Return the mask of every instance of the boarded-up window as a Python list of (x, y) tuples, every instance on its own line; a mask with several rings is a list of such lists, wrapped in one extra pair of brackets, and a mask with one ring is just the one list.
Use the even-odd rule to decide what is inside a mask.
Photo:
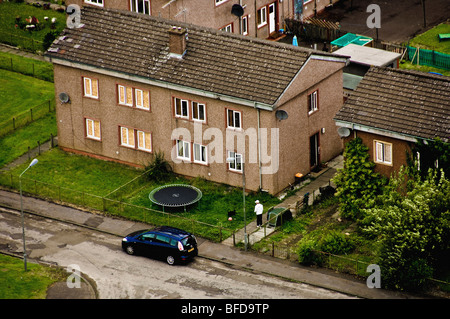
[(98, 98), (98, 81), (99, 80), (86, 77), (83, 77), (84, 95), (85, 97)]
[(139, 108), (147, 110), (150, 110), (150, 100), (149, 93), (150, 92), (139, 89), (135, 89), (135, 99), (136, 107)]
[(133, 106), (133, 88), (120, 85), (118, 85), (118, 96), (119, 104), (130, 106)]
[(121, 145), (129, 147), (135, 147), (135, 140), (134, 131), (135, 130), (124, 127), (122, 127), (120, 128), (121, 134)]
[(138, 143), (138, 149), (151, 152), (152, 148), (151, 143), (151, 133), (146, 132), (142, 131), (137, 131)]
[(101, 138), (100, 126), (100, 122), (96, 120), (88, 119), (86, 119), (86, 136), (89, 138), (100, 140)]

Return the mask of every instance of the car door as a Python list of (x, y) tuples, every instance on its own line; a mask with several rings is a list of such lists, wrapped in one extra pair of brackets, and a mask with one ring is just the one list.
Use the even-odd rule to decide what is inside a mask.
[(141, 235), (139, 239), (139, 247), (140, 254), (144, 255), (149, 256), (153, 255), (155, 250), (155, 234), (153, 233), (147, 233), (142, 235)]
[(157, 234), (156, 236), (155, 249), (155, 254), (162, 258), (166, 257), (170, 254), (173, 254), (170, 244), (170, 240), (171, 238), (163, 234)]

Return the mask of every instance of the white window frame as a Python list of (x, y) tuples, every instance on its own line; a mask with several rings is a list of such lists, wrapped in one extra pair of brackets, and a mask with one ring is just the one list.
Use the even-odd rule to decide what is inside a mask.
[(207, 151), (207, 146), (201, 144), (195, 143), (193, 145), (193, 153), (194, 163), (197, 163), (207, 165), (208, 163), (208, 159), (207, 161), (208, 156)]
[(248, 15), (247, 15), (243, 17), (242, 18), (242, 34), (244, 35), (248, 35)]
[[(144, 14), (151, 15), (151, 4), (150, 0), (143, 0), (143, 6), (144, 12), (140, 12), (138, 6), (138, 0), (130, 0), (130, 11)], [(134, 11), (133, 8), (133, 3), (134, 5)], [(146, 9), (147, 7), (147, 11)]]
[[(226, 111), (227, 123), (227, 128), (236, 129), (242, 129), (242, 112), (231, 109), (227, 109)], [(239, 114), (239, 124), (237, 127), (236, 122), (236, 114)], [(232, 112), (232, 123), (230, 123), (230, 119), (229, 112)]]
[[(149, 111), (150, 109), (150, 95), (149, 91), (140, 89), (135, 89), (135, 93), (134, 96), (135, 100), (135, 104), (136, 108), (137, 108)], [(147, 94), (148, 103), (148, 107), (146, 107), (144, 102), (145, 98), (144, 98)], [(139, 99), (139, 95), (140, 95), (141, 105), (138, 104)]]
[(234, 161), (232, 162), (228, 162), (228, 168), (230, 171), (237, 172), (243, 172), (242, 154), (236, 152), (230, 151), (228, 151), (228, 155), (227, 158), (234, 158)]
[(228, 1), (229, 0), (215, 0), (215, 6), (218, 6)]
[(227, 25), (220, 29), (220, 30), (224, 32), (233, 33), (233, 23), (231, 23)]
[[(185, 119), (189, 119), (189, 101), (187, 100), (175, 97), (174, 100), (174, 111), (175, 117)], [(177, 101), (180, 101), (181, 113), (182, 114), (178, 114), (177, 107)], [(184, 109), (183, 105), (185, 105), (186, 113), (186, 115), (183, 114)]]
[(392, 165), (393, 159), (393, 153), (392, 143), (383, 142), (383, 141), (374, 140), (374, 160), (376, 163), (388, 165)]
[[(146, 132), (141, 130), (137, 130), (137, 149), (144, 151), (151, 152), (152, 152), (152, 135), (150, 132)], [(147, 145), (146, 140), (147, 142), (146, 135), (149, 135), (149, 144), (151, 145)]]
[[(181, 160), (189, 161), (191, 160), (190, 151), (190, 142), (188, 142), (181, 140), (176, 140), (176, 146), (177, 158)], [(180, 154), (180, 149), (181, 151), (182, 154)], [(181, 149), (180, 147), (181, 144)]]
[[(89, 118), (85, 118), (86, 130), (86, 137), (92, 139), (97, 140), (101, 140), (101, 125), (100, 121), (91, 119)], [(96, 121), (98, 124), (98, 136), (95, 136), (95, 125)], [(89, 134), (89, 131), (93, 132), (91, 133), (93, 134)]]
[(267, 25), (267, 6), (264, 6), (257, 10), (257, 19), (261, 22), (256, 26), (259, 28), (264, 26)]
[[(98, 80), (87, 77), (83, 77), (83, 89), (84, 97), (87, 97), (97, 99), (99, 98), (99, 89)], [(93, 92), (93, 81), (96, 82), (97, 94), (98, 95), (94, 95)], [(88, 93), (87, 88), (89, 88), (89, 92)]]
[[(191, 102), (192, 114), (192, 119), (195, 121), (202, 122), (206, 122), (206, 104), (194, 101)], [(200, 113), (200, 108), (204, 109), (203, 110), (203, 118), (204, 119), (200, 118), (201, 111)], [(197, 112), (197, 117), (195, 117), (195, 115)], [(195, 111), (196, 108), (196, 113)]]
[(314, 112), (318, 110), (318, 90), (315, 90), (315, 91), (308, 95), (308, 114), (312, 114)]
[[(133, 89), (131, 86), (131, 92), (130, 96), (128, 96), (127, 91), (127, 89), (130, 89), (130, 87), (129, 87), (122, 85), (118, 85), (118, 103), (121, 105), (123, 105), (132, 107), (133, 105)], [(121, 88), (123, 88), (123, 92), (124, 96), (122, 96), (121, 92)], [(122, 101), (123, 99), (123, 103)]]
[(97, 6), (102, 7), (104, 6), (103, 1), (104, 0), (84, 0), (84, 2), (89, 4)]
[[(135, 132), (134, 129), (129, 128), (124, 126), (120, 126), (120, 136), (121, 146), (129, 147), (131, 148), (135, 148), (136, 144)], [(126, 132), (126, 139), (124, 142), (124, 136), (123, 132)], [(131, 140), (133, 143), (132, 145), (130, 142)]]

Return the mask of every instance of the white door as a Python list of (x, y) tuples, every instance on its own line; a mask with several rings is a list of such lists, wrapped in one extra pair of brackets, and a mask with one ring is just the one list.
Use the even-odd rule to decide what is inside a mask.
[(269, 5), (269, 34), (275, 32), (276, 22), (276, 12), (275, 7), (276, 9), (276, 5), (277, 4), (273, 3)]

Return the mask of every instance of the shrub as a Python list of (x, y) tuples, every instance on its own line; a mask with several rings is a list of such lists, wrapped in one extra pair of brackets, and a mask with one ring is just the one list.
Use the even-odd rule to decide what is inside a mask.
[(173, 170), (171, 166), (167, 160), (165, 160), (163, 152), (156, 152), (151, 163), (144, 168), (147, 172), (147, 178), (151, 181), (161, 182), (162, 181), (173, 177)]
[(305, 264), (313, 264), (322, 265), (324, 257), (322, 255), (315, 253), (315, 250), (329, 253), (337, 255), (350, 253), (355, 247), (355, 246), (351, 239), (345, 235), (335, 230), (329, 230), (331, 231), (319, 232), (312, 232), (300, 240), (297, 249), (298, 258), (300, 263)]

